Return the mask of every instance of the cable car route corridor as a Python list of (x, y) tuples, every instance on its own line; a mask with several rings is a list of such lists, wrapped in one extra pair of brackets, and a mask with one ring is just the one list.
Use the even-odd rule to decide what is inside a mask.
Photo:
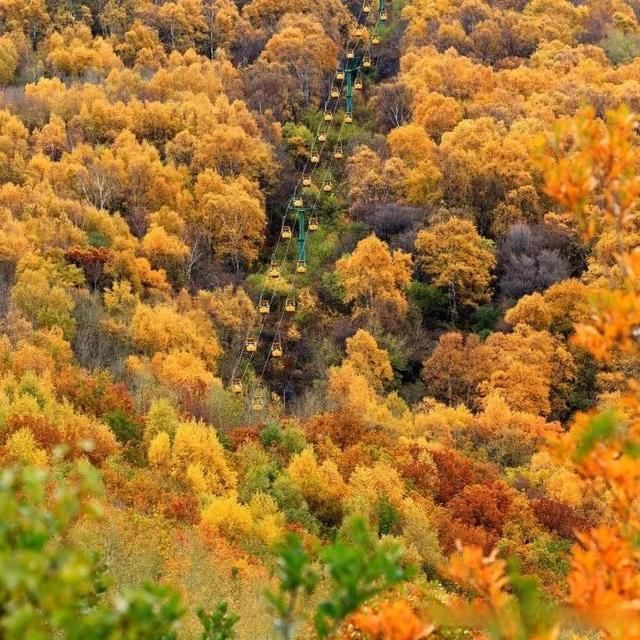
[[(344, 45), (315, 136), (295, 186), (282, 215), (279, 234), (273, 246), (257, 304), (257, 313), (248, 327), (245, 340), (235, 360), (228, 386), (232, 392), (245, 398), (247, 408), (256, 411), (264, 410), (269, 397), (262, 381), (271, 361), (281, 359), (284, 354), (283, 330), (286, 325), (287, 316), (291, 317), (297, 310), (296, 280), (307, 272), (308, 234), (318, 230), (321, 223), (319, 211), (323, 198), (330, 197), (334, 192), (331, 170), (334, 162), (343, 162), (345, 157), (344, 140), (354, 119), (354, 95), (363, 89), (365, 82), (376, 67), (378, 46), (381, 42), (381, 28), (388, 19), (388, 4), (386, 0), (379, 0), (374, 6), (370, 0), (364, 0)], [(265, 349), (263, 366), (254, 370), (256, 355)], [(290, 274), (285, 279), (285, 270)]]

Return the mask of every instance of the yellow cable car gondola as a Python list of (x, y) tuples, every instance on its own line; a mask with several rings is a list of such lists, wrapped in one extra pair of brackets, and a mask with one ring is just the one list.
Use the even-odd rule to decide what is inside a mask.
[(369, 2), (365, 2), (362, 9), (364, 14), (368, 15), (371, 11), (371, 6)]
[(318, 142), (322, 143), (326, 141), (327, 137), (325, 133), (324, 132), (320, 132), (317, 137)]
[(235, 378), (231, 381), (230, 388), (231, 392), (237, 395), (241, 394), (243, 391), (243, 386), (242, 382), (239, 378)]
[(363, 38), (365, 31), (365, 29), (359, 26), (354, 29), (353, 34), (353, 38), (357, 40)]
[(251, 410), (258, 412), (265, 410), (265, 403), (264, 398), (260, 395), (255, 395), (251, 403)]
[(371, 68), (372, 64), (371, 58), (368, 54), (363, 57), (362, 63), (363, 67), (368, 69)]
[(284, 239), (288, 239), (292, 238), (292, 230), (290, 226), (283, 226), (282, 228), (281, 237)]
[(340, 69), (338, 69), (336, 73), (336, 80), (339, 81), (343, 81), (345, 77), (344, 71)]
[(353, 123), (353, 118), (352, 114), (348, 113), (347, 113), (344, 118), (344, 123), (349, 124)]
[(323, 185), (323, 190), (325, 193), (329, 193), (331, 192), (333, 188), (331, 183), (329, 182), (328, 182)]
[(317, 231), (319, 227), (319, 222), (317, 217), (311, 217), (309, 220), (308, 226), (308, 230), (312, 232)]
[(333, 118), (333, 115), (330, 113), (325, 113), (324, 117), (324, 121), (327, 122), (331, 122)]
[(272, 263), (268, 271), (268, 277), (271, 279), (276, 280), (280, 278), (281, 272), (280, 265), (276, 263)]
[(295, 313), (296, 309), (296, 305), (295, 300), (293, 300), (289, 298), (288, 297), (285, 301), (285, 311), (288, 313)]
[(384, 22), (388, 20), (388, 15), (387, 11), (383, 9), (380, 13), (379, 16), (380, 21)]
[(304, 187), (308, 187), (311, 186), (312, 182), (310, 176), (306, 175), (302, 177), (302, 184)]
[(257, 340), (254, 338), (247, 338), (246, 341), (245, 346), (245, 350), (249, 353), (253, 353), (257, 351)]
[(296, 266), (296, 272), (300, 274), (303, 274), (307, 272), (307, 266), (305, 261), (303, 260), (298, 260)]
[(315, 164), (319, 163), (320, 159), (320, 157), (318, 153), (312, 153), (310, 160), (311, 163)]
[(334, 150), (334, 159), (342, 159), (344, 154), (342, 144), (338, 144)]
[(272, 345), (271, 352), (271, 356), (274, 358), (278, 358), (282, 357), (283, 353), (283, 351), (282, 344), (280, 339), (275, 339)]
[(298, 208), (303, 207), (304, 203), (302, 198), (300, 197), (295, 197), (293, 201), (293, 205)]
[(358, 79), (356, 79), (353, 86), (354, 90), (361, 90), (363, 89), (363, 85), (362, 80)]
[(340, 92), (337, 87), (333, 87), (330, 94), (332, 99), (338, 99), (340, 96)]
[(348, 49), (346, 52), (346, 58), (349, 60), (353, 60), (355, 57), (355, 51), (352, 49)]
[(270, 311), (270, 304), (268, 300), (261, 300), (259, 303), (258, 310), (260, 314), (265, 315), (269, 313)]
[(375, 33), (372, 37), (371, 41), (372, 45), (379, 45), (380, 43), (380, 37), (376, 34)]

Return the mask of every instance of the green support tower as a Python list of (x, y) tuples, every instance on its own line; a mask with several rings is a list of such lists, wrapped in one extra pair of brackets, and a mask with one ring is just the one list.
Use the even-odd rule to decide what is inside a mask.
[(296, 207), (296, 215), (298, 228), (297, 245), (297, 257), (296, 272), (300, 274), (305, 273), (307, 269), (306, 262), (306, 238), (307, 234), (306, 211), (304, 207)]
[(349, 115), (353, 115), (353, 86), (359, 70), (361, 62), (361, 58), (357, 56), (352, 59), (348, 59), (344, 67), (345, 79), (345, 112)]

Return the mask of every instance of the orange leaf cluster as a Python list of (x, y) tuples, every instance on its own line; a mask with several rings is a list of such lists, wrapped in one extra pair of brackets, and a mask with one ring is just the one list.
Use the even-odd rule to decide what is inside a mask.
[(375, 609), (366, 608), (352, 616), (352, 624), (359, 630), (368, 634), (372, 640), (422, 640), (428, 638), (432, 633), (435, 627), (425, 624), (410, 605), (404, 599), (392, 602), (385, 602)]
[(583, 534), (578, 534), (578, 541), (572, 549), (572, 570), (569, 578), (570, 592), (570, 602), (589, 619), (603, 628), (610, 638), (640, 639), (640, 551), (622, 535), (619, 528), (615, 526), (602, 526)]
[(479, 605), (485, 603), (495, 610), (499, 610), (507, 604), (509, 597), (507, 590), (508, 580), (505, 572), (506, 564), (504, 560), (497, 558), (497, 548), (486, 558), (481, 547), (471, 545), (462, 547), (451, 558), (445, 572), (451, 579), (461, 586), (471, 589), (477, 594), (478, 598), (475, 602)]

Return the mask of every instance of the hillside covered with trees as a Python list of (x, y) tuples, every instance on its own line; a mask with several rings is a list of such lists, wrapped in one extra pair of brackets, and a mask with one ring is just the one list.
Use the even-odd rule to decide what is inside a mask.
[(0, 0), (0, 639), (119, 639), (592, 640), (640, 640), (640, 119), (640, 4), (635, 0), (145, 0)]

